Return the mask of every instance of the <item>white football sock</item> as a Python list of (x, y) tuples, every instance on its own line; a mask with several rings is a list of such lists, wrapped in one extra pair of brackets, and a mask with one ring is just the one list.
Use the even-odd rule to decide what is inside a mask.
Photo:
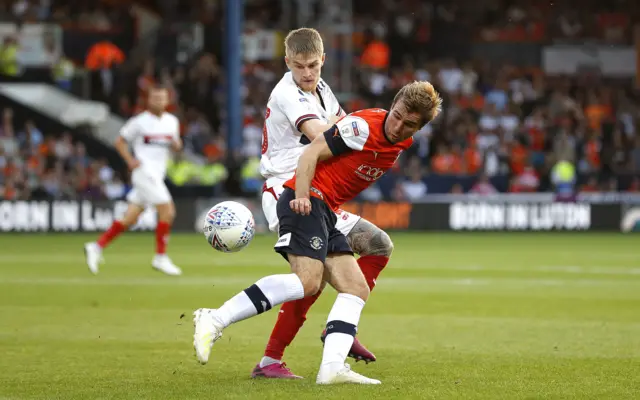
[(231, 324), (251, 317), (264, 312), (279, 304), (289, 301), (300, 299), (304, 297), (304, 289), (302, 283), (296, 274), (285, 274), (268, 276), (261, 279), (251, 286), (233, 297), (223, 304), (217, 311), (215, 317), (225, 328)]
[(276, 364), (280, 364), (282, 360), (278, 360), (267, 356), (264, 356), (261, 360), (258, 367), (263, 368), (269, 365)]
[(327, 325), (327, 335), (325, 339), (321, 368), (328, 368), (337, 370), (343, 367), (351, 347), (352, 346), (362, 310), (366, 302), (358, 297), (353, 295), (341, 293), (338, 296), (329, 314)]

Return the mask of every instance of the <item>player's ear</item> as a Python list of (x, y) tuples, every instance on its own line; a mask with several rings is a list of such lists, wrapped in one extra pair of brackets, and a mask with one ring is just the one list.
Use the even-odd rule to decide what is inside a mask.
[(322, 60), (321, 64), (324, 65), (326, 54), (327, 53), (323, 53), (322, 56)]
[(284, 60), (286, 65), (289, 66), (289, 59), (286, 55), (284, 58)]

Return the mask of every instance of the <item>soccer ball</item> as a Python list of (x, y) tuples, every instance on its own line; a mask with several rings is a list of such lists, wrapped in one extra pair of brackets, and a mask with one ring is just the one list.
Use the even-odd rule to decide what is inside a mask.
[(215, 205), (209, 210), (204, 219), (203, 233), (209, 244), (216, 250), (227, 253), (239, 251), (248, 245), (254, 236), (255, 230), (255, 225), (253, 216), (251, 212), (247, 207), (240, 203), (232, 201), (226, 201)]

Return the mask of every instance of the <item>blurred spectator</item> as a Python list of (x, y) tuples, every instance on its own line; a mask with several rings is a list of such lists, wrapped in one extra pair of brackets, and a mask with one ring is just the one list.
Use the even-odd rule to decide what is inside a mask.
[[(431, 80), (445, 96), (445, 113), (415, 136), (415, 144), (400, 161), (399, 168), (361, 196), (368, 199), (421, 197), (427, 190), (459, 192), (473, 181), (472, 192), (489, 193), (498, 189), (521, 192), (554, 190), (553, 166), (563, 159), (575, 166), (579, 190), (633, 190), (638, 179), (628, 174), (640, 174), (640, 138), (637, 124), (640, 119), (640, 94), (626, 81), (595, 76), (550, 76), (537, 69), (450, 56), (454, 54), (428, 38), (451, 36), (450, 46), (463, 48), (473, 40), (511, 43), (597, 40), (612, 43), (629, 43), (635, 5), (623, 2), (609, 5), (589, 1), (579, 8), (563, 3), (479, 0), (474, 6), (453, 2), (354, 0), (352, 54), (345, 54), (344, 38), (325, 44), (330, 58), (353, 60), (349, 93), (341, 93), (341, 77), (331, 75), (326, 67), (324, 78), (340, 96), (346, 112), (369, 107), (387, 107), (400, 86), (415, 79)], [(97, 71), (99, 98), (108, 99), (117, 113), (127, 118), (144, 109), (146, 91), (150, 85), (160, 83), (171, 90), (171, 109), (181, 120), (186, 153), (174, 162), (169, 178), (179, 185), (218, 182), (228, 175), (226, 160), (240, 158), (239, 166), (245, 191), (258, 191), (253, 167), (261, 152), (263, 116), (270, 91), (286, 69), (281, 57), (246, 61), (243, 67), (243, 146), (235, 152), (227, 148), (226, 102), (224, 69), (215, 46), (207, 46), (196, 54), (182, 48), (196, 41), (190, 31), (174, 30), (179, 38), (171, 57), (146, 57), (142, 63), (127, 65), (123, 84), (117, 84), (115, 70)], [(73, 142), (71, 135), (40, 131), (32, 122), (15, 127), (11, 110), (6, 109), (0, 125), (0, 165), (3, 169), (3, 190), (13, 196), (37, 194), (45, 182), (47, 191), (61, 197), (71, 189), (90, 197), (118, 198), (126, 190), (120, 177), (100, 160), (97, 164), (88, 158), (83, 144)], [(90, 4), (75, 8), (77, 1), (39, 2), (19, 0), (9, 4), (8, 12), (18, 19), (49, 19), (74, 26), (89, 26), (98, 30), (110, 29), (131, 16), (129, 7)], [(186, 5), (175, 1), (162, 1), (158, 10), (166, 17), (163, 28), (174, 28), (173, 21), (202, 21), (208, 28), (220, 23), (221, 1), (204, 1)], [(292, 29), (273, 2), (252, 2), (246, 6), (246, 26), (250, 29)], [(13, 56), (15, 41), (6, 40), (2, 62), (6, 74), (20, 67)], [(431, 184), (430, 178), (436, 175), (450, 183), (441, 187)], [(115, 64), (125, 59), (113, 51)]]
[(471, 187), (470, 193), (482, 195), (486, 195), (498, 193), (497, 189), (493, 186), (489, 180), (488, 176), (485, 174), (481, 174), (478, 179), (476, 183)]
[(422, 179), (423, 177), (421, 172), (419, 169), (412, 171), (409, 179), (402, 182), (401, 185), (402, 194), (402, 198), (409, 201), (415, 201), (420, 199), (424, 197), (427, 193), (427, 186)]

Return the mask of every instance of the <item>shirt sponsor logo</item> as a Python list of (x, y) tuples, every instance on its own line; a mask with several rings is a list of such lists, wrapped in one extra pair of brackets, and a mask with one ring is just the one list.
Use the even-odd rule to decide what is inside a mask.
[(355, 172), (358, 177), (367, 181), (374, 181), (380, 178), (385, 172), (383, 169), (362, 164), (358, 168)]

